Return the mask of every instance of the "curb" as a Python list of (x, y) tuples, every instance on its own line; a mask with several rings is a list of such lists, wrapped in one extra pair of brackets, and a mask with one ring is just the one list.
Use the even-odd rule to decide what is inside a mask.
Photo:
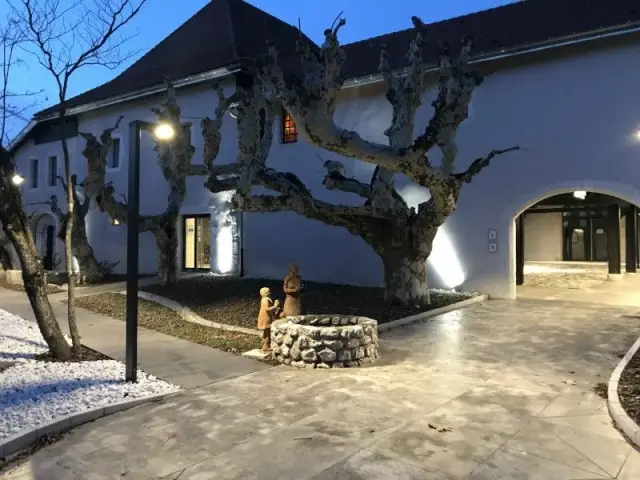
[(640, 339), (639, 337), (618, 364), (611, 376), (608, 384), (607, 403), (609, 413), (615, 425), (624, 433), (627, 438), (636, 448), (640, 448), (640, 426), (635, 423), (627, 414), (621, 405), (618, 393), (618, 387), (620, 378), (623, 371), (635, 354), (640, 348)]
[(11, 455), (30, 446), (43, 436), (61, 433), (89, 422), (150, 402), (157, 402), (182, 392), (180, 391), (167, 393), (155, 394), (123, 401), (99, 407), (93, 409), (85, 410), (62, 417), (58, 417), (49, 422), (35, 428), (28, 430), (24, 430), (0, 441), (0, 459), (5, 459)]
[(488, 298), (488, 295), (480, 295), (442, 307), (438, 308), (414, 315), (389, 322), (378, 324), (378, 332), (386, 331), (413, 323), (420, 322), (441, 314), (460, 309), (479, 303), (485, 302)]
[[(188, 308), (177, 302), (161, 296), (147, 292), (140, 291), (138, 294), (139, 298), (157, 303), (178, 313), (182, 319), (188, 322), (198, 324), (209, 327), (229, 331), (233, 331), (258, 336), (262, 335), (260, 331), (247, 328), (223, 324), (204, 319)], [(119, 294), (126, 295), (126, 291), (118, 291)]]

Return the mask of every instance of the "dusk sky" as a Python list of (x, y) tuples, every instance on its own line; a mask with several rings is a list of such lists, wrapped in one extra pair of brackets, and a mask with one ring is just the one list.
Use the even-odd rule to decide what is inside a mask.
[[(369, 0), (252, 0), (248, 2), (296, 26), (299, 19), (305, 33), (318, 43), (323, 39), (322, 33), (342, 10), (348, 24), (341, 30), (341, 42), (347, 43), (411, 27), (410, 17), (415, 14), (428, 23), (498, 6), (509, 3), (514, 0), (398, 0), (394, 2), (373, 2)], [(128, 28), (127, 33), (138, 35), (127, 43), (127, 50), (140, 51), (136, 56), (116, 70), (97, 67), (87, 67), (75, 73), (70, 86), (69, 97), (93, 88), (111, 79), (124, 70), (147, 51), (171, 33), (206, 4), (208, 0), (149, 0)], [(20, 54), (26, 64), (13, 72), (12, 86), (16, 90), (44, 90), (39, 105), (24, 116), (29, 117), (34, 112), (54, 104), (57, 93), (53, 80), (26, 54)], [(16, 121), (11, 134), (16, 135), (25, 122)], [(5, 19), (8, 9), (4, 2), (0, 7), (0, 17)]]

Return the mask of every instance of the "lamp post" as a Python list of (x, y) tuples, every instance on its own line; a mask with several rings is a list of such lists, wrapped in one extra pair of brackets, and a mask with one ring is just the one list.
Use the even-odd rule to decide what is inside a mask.
[(133, 383), (137, 382), (137, 372), (138, 290), (139, 256), (139, 211), (140, 189), (140, 155), (141, 135), (143, 130), (150, 131), (160, 141), (170, 140), (174, 134), (173, 127), (167, 123), (156, 123), (136, 120), (129, 123), (130, 138), (129, 159), (127, 229), (127, 268), (126, 291), (126, 380)]

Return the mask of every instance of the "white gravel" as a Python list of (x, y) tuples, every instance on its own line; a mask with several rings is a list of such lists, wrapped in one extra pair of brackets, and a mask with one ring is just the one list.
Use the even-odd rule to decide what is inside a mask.
[(138, 372), (138, 384), (124, 382), (125, 365), (115, 360), (78, 362), (44, 362), (34, 360), (35, 356), (48, 350), (37, 325), (0, 309), (0, 370), (7, 366), (6, 370), (0, 372), (0, 441), (23, 430), (28, 430), (50, 422), (59, 417), (101, 406), (150, 395), (177, 391), (179, 387), (165, 382), (143, 372)]

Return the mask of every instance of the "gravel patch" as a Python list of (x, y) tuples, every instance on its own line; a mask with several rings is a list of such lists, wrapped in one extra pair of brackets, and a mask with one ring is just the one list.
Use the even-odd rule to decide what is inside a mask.
[[(140, 327), (151, 329), (162, 333), (213, 348), (236, 354), (240, 354), (253, 349), (260, 347), (260, 340), (258, 336), (237, 332), (233, 332), (209, 327), (185, 321), (174, 311), (149, 300), (139, 299), (138, 323)], [(124, 321), (126, 308), (126, 296), (121, 294), (109, 292), (100, 294), (80, 297), (76, 299), (76, 306)]]
[(105, 360), (62, 362), (38, 360), (45, 357), (48, 349), (36, 325), (1, 309), (0, 311), (0, 364), (6, 367), (0, 374), (0, 439), (13, 435), (23, 430), (35, 428), (58, 417), (129, 399), (177, 391), (178, 387), (140, 371), (137, 384), (124, 382), (125, 364), (114, 360)]
[(627, 414), (636, 424), (640, 425), (640, 350), (638, 350), (622, 372), (618, 386), (618, 393), (621, 404)]
[[(182, 280), (178, 284), (165, 286), (157, 284), (141, 287), (146, 291), (171, 299), (189, 308), (202, 317), (211, 321), (250, 328), (255, 328), (259, 307), (259, 289), (266, 286), (270, 288), (275, 298), (279, 299), (282, 305), (284, 298), (281, 280), (224, 278), (211, 276), (203, 276)], [(460, 292), (445, 290), (431, 290), (432, 304), (427, 308), (419, 308), (394, 305), (385, 302), (383, 288), (367, 287), (311, 282), (305, 282), (305, 290), (302, 295), (303, 313), (312, 314), (334, 314), (366, 316), (383, 323), (413, 315), (461, 301), (479, 295), (473, 292)]]

